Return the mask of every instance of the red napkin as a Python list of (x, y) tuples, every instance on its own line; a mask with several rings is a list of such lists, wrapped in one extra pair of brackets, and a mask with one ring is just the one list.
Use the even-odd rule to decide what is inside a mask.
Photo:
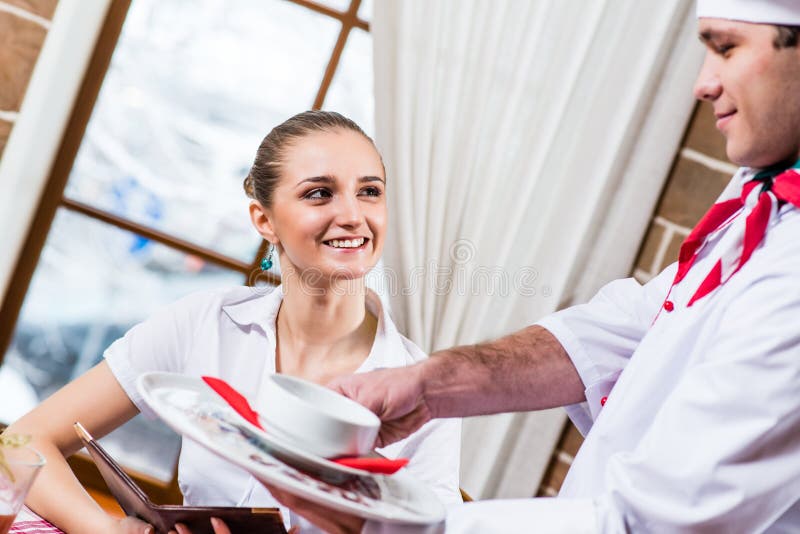
[[(250, 405), (247, 399), (225, 381), (216, 377), (202, 376), (203, 381), (225, 400), (237, 413), (253, 425), (264, 430), (260, 423), (258, 414)], [(408, 464), (409, 459), (396, 459), (365, 457), (344, 457), (329, 460), (340, 465), (373, 473), (382, 474), (392, 474)]]
[(398, 459), (393, 459), (377, 457), (351, 457), (349, 458), (340, 458), (332, 460), (336, 463), (344, 466), (352, 468), (380, 474), (392, 474), (404, 467), (409, 463), (409, 459), (402, 458)]
[(258, 414), (249, 404), (247, 399), (225, 381), (216, 377), (203, 376), (202, 379), (217, 393), (240, 415), (246, 420), (255, 426), (263, 430), (263, 426), (259, 422)]

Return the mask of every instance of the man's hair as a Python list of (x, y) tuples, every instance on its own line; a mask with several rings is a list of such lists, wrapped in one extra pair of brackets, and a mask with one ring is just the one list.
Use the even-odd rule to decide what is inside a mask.
[(800, 38), (800, 26), (796, 26), (776, 25), (777, 34), (773, 43), (776, 49), (792, 47), (796, 47)]

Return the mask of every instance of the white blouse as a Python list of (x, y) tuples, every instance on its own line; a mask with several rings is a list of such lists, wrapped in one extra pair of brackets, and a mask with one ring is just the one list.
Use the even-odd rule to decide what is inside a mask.
[[(260, 393), (263, 380), (275, 372), (276, 320), (283, 293), (281, 287), (271, 290), (238, 287), (231, 289), (192, 294), (162, 309), (145, 321), (135, 326), (107, 349), (104, 356), (112, 372), (135, 405), (148, 417), (156, 417), (135, 388), (136, 378), (145, 372), (162, 371), (197, 376), (209, 375), (222, 378), (243, 394), (256, 406), (261, 405)], [(185, 438), (180, 455), (178, 480), (186, 505), (245, 506), (259, 507), (280, 506), (253, 476)], [(406, 469), (418, 479), (427, 483), (445, 504), (461, 502), (459, 490), (460, 419), (431, 421), (408, 438), (378, 451), (390, 458), (405, 457), (411, 460)], [(379, 319), (372, 350), (357, 372), (411, 365), (427, 357), (421, 350), (399, 333), (375, 293), (367, 291), (367, 309)], [(287, 527), (299, 523), (304, 532), (309, 532), (309, 524), (281, 506)]]

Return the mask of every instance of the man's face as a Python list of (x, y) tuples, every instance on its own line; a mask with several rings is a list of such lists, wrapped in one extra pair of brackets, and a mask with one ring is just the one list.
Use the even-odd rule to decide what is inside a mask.
[(743, 23), (723, 19), (701, 18), (699, 26), (700, 39), (707, 45), (706, 59), (695, 85), (695, 97), (712, 103), (717, 120), (717, 127), (727, 139), (727, 154), (730, 160), (739, 165), (753, 167), (764, 167), (784, 161), (794, 163), (800, 156), (800, 47), (776, 49), (773, 43), (776, 36), (776, 28), (771, 25)]

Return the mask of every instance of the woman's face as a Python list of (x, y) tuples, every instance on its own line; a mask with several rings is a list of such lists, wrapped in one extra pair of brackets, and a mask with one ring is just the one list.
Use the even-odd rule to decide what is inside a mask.
[(344, 129), (339, 129), (328, 132), (313, 133), (292, 142), (285, 150), (280, 180), (274, 192), (272, 205), (265, 210), (261, 225), (254, 216), (254, 223), (264, 236), (279, 247), (282, 273), (288, 274), (292, 270), (305, 275), (317, 276), (321, 280), (361, 278), (376, 264), (382, 251), (387, 218), (384, 169), (379, 155), (371, 142), (359, 133)]

